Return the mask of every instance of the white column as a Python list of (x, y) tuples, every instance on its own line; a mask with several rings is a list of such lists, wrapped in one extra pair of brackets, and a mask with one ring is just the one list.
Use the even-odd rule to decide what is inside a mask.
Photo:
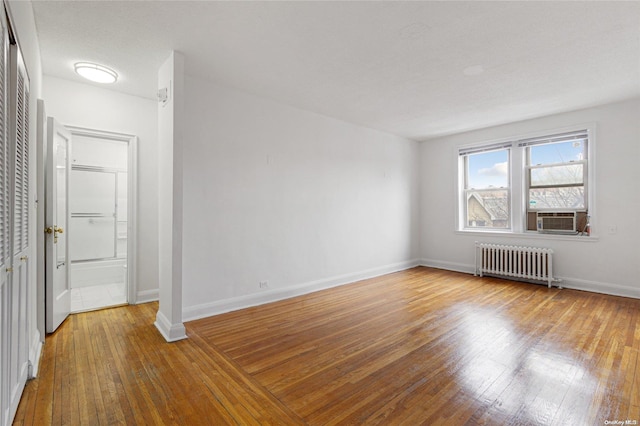
[(159, 186), (159, 225), (158, 229), (159, 243), (159, 309), (155, 324), (168, 343), (186, 338), (186, 332), (182, 320), (182, 269), (183, 167), (182, 159), (184, 108), (184, 56), (175, 50), (158, 71), (158, 90), (167, 89), (168, 100), (158, 103), (158, 126)]

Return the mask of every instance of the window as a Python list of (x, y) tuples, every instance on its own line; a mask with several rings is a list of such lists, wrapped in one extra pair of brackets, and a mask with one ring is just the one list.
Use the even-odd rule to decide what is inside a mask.
[(518, 144), (526, 149), (527, 186), (528, 208), (533, 211), (548, 209), (557, 210), (585, 210), (587, 206), (585, 195), (585, 186), (587, 179), (587, 148), (588, 139), (586, 133), (570, 134), (550, 139), (539, 139), (531, 141), (522, 141)]
[(576, 218), (576, 233), (582, 232), (589, 213), (589, 168), (590, 130), (580, 130), (524, 139), (519, 139), (498, 143), (466, 147), (458, 149), (460, 186), (459, 201), (459, 230), (492, 230), (512, 232), (536, 231), (537, 215), (541, 212), (572, 212)]
[(467, 151), (462, 154), (465, 174), (464, 200), (465, 228), (496, 228), (501, 229), (510, 228), (510, 222), (509, 156), (510, 150), (503, 147), (496, 149), (492, 147), (487, 147), (479, 152)]

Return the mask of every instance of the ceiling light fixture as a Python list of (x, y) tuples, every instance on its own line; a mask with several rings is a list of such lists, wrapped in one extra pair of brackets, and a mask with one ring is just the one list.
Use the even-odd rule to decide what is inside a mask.
[(79, 62), (74, 64), (75, 72), (81, 76), (87, 79), (95, 82), (107, 84), (117, 82), (118, 74), (113, 70), (107, 67), (88, 62)]

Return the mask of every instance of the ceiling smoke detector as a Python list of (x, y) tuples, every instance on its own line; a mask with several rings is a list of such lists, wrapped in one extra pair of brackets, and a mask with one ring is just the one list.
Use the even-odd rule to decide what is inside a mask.
[(118, 75), (115, 71), (107, 67), (93, 63), (87, 62), (79, 62), (74, 64), (75, 72), (81, 76), (91, 81), (106, 84), (117, 82)]

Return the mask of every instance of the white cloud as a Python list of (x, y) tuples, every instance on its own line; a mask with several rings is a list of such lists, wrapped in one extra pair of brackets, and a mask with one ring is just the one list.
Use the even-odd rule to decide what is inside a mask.
[(492, 167), (479, 169), (478, 174), (484, 176), (507, 176), (508, 172), (508, 162), (502, 162), (500, 163), (495, 163)]

